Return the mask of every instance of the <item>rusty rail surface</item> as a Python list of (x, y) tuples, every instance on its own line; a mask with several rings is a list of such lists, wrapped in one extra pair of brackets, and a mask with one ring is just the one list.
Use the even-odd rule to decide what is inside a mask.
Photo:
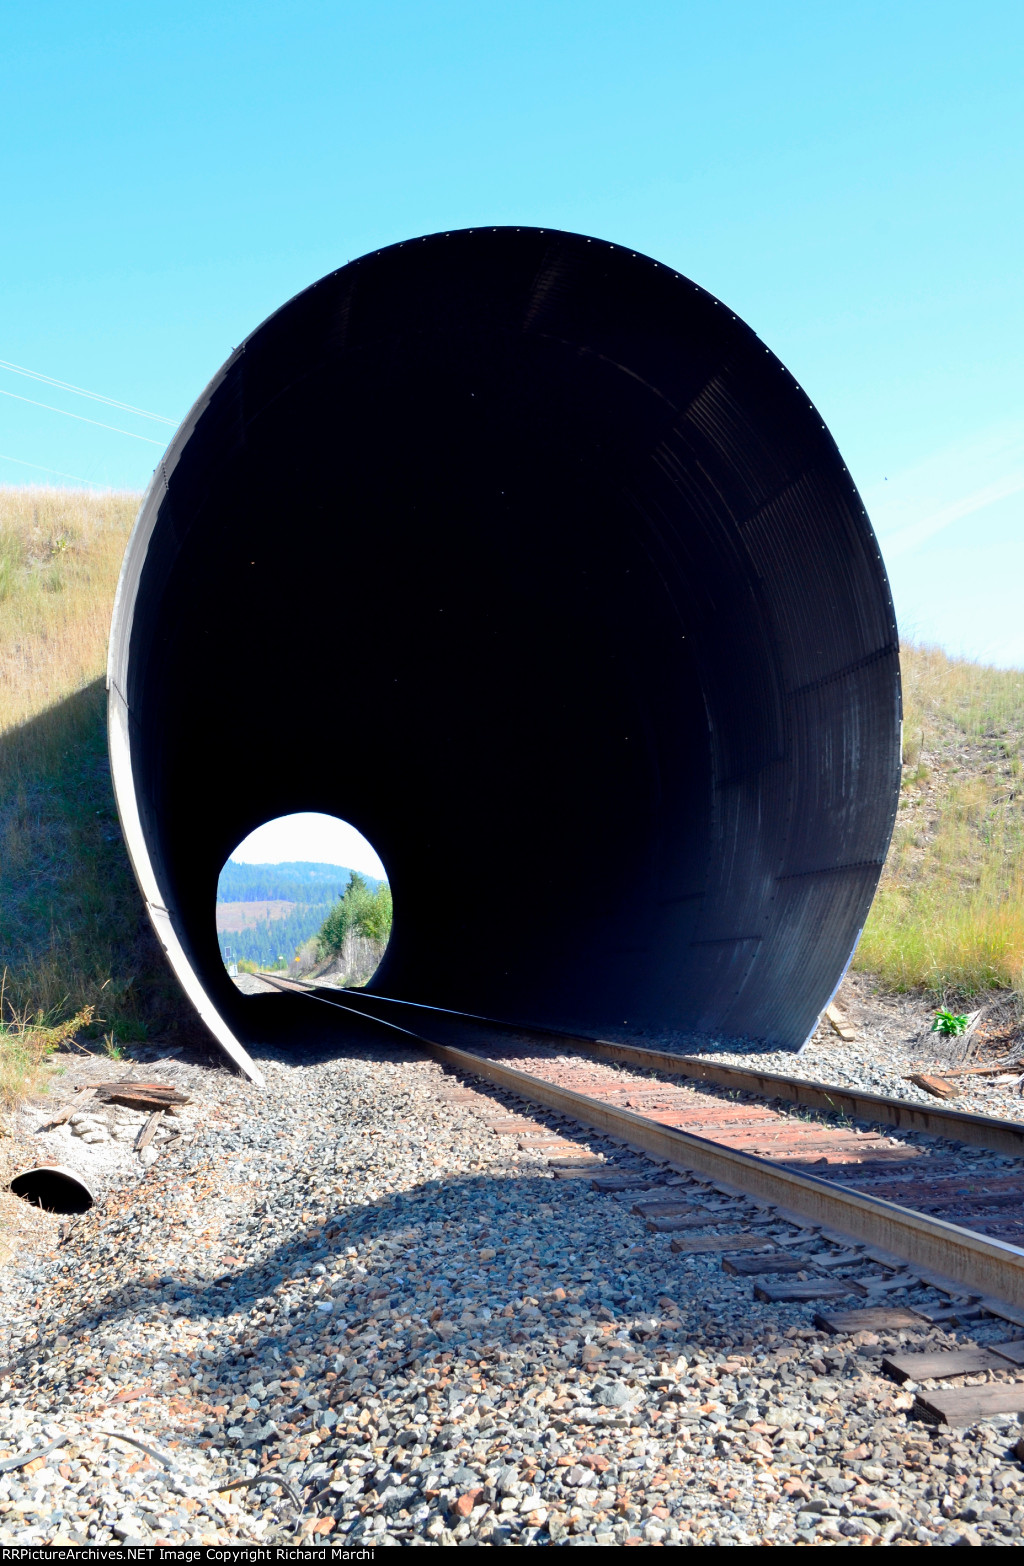
[(432, 1014), (482, 1026), (501, 1034), (538, 1039), (586, 1051), (594, 1057), (700, 1081), (814, 1109), (840, 1111), (858, 1119), (884, 1123), (903, 1130), (923, 1132), (1013, 1156), (1024, 1157), (1024, 1123), (1009, 1122), (986, 1116), (803, 1079), (798, 1077), (705, 1060), (700, 1057), (557, 1031), (533, 1025), (527, 1027), (432, 1008), (361, 992), (345, 999), (352, 1009), (371, 1017), (378, 1003), (426, 1016)]
[[(584, 1125), (618, 1138), (654, 1157), (685, 1167), (900, 1257), (925, 1277), (975, 1293), (994, 1312), (1024, 1325), (1024, 1249), (938, 1218), (679, 1129), (478, 1054), (428, 1037), (424, 1016), (431, 1008), (414, 1008), (420, 1013), (415, 1028), (396, 1023), (363, 1008), (356, 997), (336, 998), (300, 983), (261, 973), (261, 979), (279, 989), (300, 994), (401, 1035), (453, 1069), (482, 1078), (514, 1094), (564, 1114)], [(679, 1056), (667, 1056), (678, 1073)], [(620, 1046), (604, 1044), (606, 1052), (617, 1052)], [(983, 1121), (985, 1117), (963, 1116), (964, 1120)], [(855, 1095), (859, 1101), (876, 1095)], [(515, 1029), (521, 1037), (530, 1030)], [(927, 1112), (949, 1116), (949, 1111)]]

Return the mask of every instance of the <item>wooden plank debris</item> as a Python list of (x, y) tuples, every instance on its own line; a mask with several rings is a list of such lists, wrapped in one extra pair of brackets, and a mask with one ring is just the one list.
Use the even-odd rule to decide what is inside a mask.
[(945, 1075), (950, 1078), (971, 1075), (983, 1076), (988, 1075), (996, 1076), (1001, 1073), (1013, 1071), (1010, 1062), (1005, 1062), (1000, 1065), (979, 1065), (953, 1068), (945, 1071)]
[(151, 1140), (163, 1115), (164, 1111), (160, 1109), (153, 1112), (140, 1130), (134, 1142), (134, 1151), (138, 1152), (143, 1150)]
[(914, 1411), (939, 1423), (955, 1426), (963, 1426), (997, 1415), (1024, 1412), (1024, 1383), (997, 1385), (987, 1385), (957, 1389), (917, 1392)]
[(189, 1103), (189, 1096), (170, 1084), (146, 1082), (137, 1082), (131, 1079), (85, 1084), (85, 1088), (91, 1088), (102, 1103), (113, 1103), (139, 1110), (162, 1110)]
[(905, 1079), (920, 1087), (932, 1095), (941, 1099), (948, 1099), (959, 1095), (959, 1089), (956, 1084), (945, 1078), (926, 1073), (913, 1073)]
[(830, 1004), (825, 1011), (824, 1016), (835, 1033), (846, 1042), (855, 1042), (858, 1038), (857, 1033), (843, 1013), (834, 1004)]
[[(40, 1132), (55, 1129), (64, 1124), (75, 1114), (81, 1110), (85, 1098), (67, 1106), (54, 1117), (39, 1128)], [(94, 1091), (90, 1088), (86, 1090), (86, 1098)]]
[(813, 1324), (821, 1330), (837, 1334), (851, 1334), (861, 1331), (892, 1331), (902, 1329), (926, 1329), (929, 1324), (927, 1318), (909, 1308), (869, 1307), (839, 1312), (822, 1312), (815, 1315)]

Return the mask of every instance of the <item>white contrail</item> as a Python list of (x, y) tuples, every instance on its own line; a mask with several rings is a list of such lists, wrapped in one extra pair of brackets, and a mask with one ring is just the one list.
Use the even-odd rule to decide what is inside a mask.
[(865, 499), (887, 560), (911, 553), (943, 530), (1024, 490), (1024, 420), (1016, 417), (970, 435), (930, 455), (884, 481), (870, 485)]
[(888, 559), (910, 552), (942, 530), (1000, 500), (1024, 491), (1024, 474), (1018, 473), (1008, 475), (920, 520), (881, 538), (884, 557)]
[(93, 488), (103, 489), (110, 487), (96, 484), (96, 482), (83, 477), (29, 462), (24, 459), (20, 459), (0, 453), (0, 460), (14, 463), (57, 476), (67, 477)]

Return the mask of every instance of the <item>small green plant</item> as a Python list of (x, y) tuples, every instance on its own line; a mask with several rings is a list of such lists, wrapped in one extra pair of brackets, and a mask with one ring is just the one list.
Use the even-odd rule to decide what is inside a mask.
[(118, 1043), (142, 1043), (148, 1039), (149, 1030), (147, 1024), (142, 1020), (132, 1016), (117, 1015), (109, 1019), (111, 1024), (111, 1036), (115, 1038)]
[(7, 974), (6, 968), (0, 976), (0, 1108), (11, 1109), (31, 1090), (42, 1067), (62, 1045), (75, 1041), (75, 1034), (86, 1029), (93, 1019), (93, 1008), (89, 1005), (63, 1022), (57, 1023), (53, 1019), (62, 1006), (55, 1007), (48, 1013), (40, 1009), (30, 1018), (28, 1011), (16, 1011), (5, 997)]
[(124, 1059), (124, 1052), (114, 1032), (110, 1032), (103, 1036), (103, 1046), (104, 1054), (109, 1058), (115, 1060), (120, 1060)]
[(945, 1037), (954, 1037), (963, 1035), (966, 1030), (969, 1018), (963, 1014), (955, 1014), (947, 1010), (940, 1010), (936, 1015), (932, 1025), (931, 1031), (936, 1032)]

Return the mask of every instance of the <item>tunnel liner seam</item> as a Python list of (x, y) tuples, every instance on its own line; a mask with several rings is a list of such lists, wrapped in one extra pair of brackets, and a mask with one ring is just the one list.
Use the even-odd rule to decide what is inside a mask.
[(794, 699), (814, 692), (830, 684), (843, 679), (886, 659), (893, 655), (899, 656), (899, 640), (889, 643), (851, 663), (833, 672), (821, 676), (817, 679), (784, 693), (786, 699)]

